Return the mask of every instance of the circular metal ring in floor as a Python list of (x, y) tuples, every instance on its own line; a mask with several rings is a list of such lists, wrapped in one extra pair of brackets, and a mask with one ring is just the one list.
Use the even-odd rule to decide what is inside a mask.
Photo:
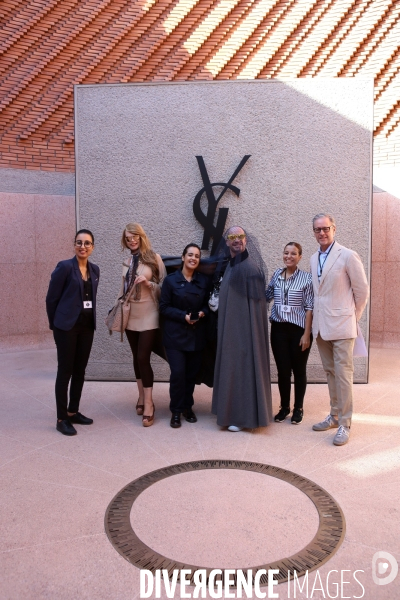
[[(141, 541), (131, 526), (130, 515), (133, 503), (141, 493), (153, 484), (171, 476), (193, 471), (217, 469), (236, 469), (259, 473), (279, 479), (294, 486), (308, 496), (317, 509), (319, 517), (319, 526), (316, 534), (309, 544), (300, 551), (289, 557), (285, 557), (269, 563), (252, 567), (253, 573), (265, 568), (267, 574), (260, 579), (261, 585), (266, 585), (268, 581), (268, 570), (275, 569), (280, 572), (275, 578), (279, 583), (287, 581), (289, 571), (299, 577), (322, 566), (337, 551), (345, 536), (345, 521), (343, 513), (336, 501), (322, 488), (308, 479), (288, 470), (260, 463), (232, 460), (204, 460), (175, 464), (149, 473), (135, 480), (122, 489), (113, 499), (107, 509), (105, 517), (105, 529), (110, 542), (125, 559), (140, 569), (146, 569), (152, 572), (167, 569), (171, 578), (174, 570), (191, 570), (192, 578), (195, 571), (202, 569), (209, 574), (213, 569), (179, 562), (160, 554)], [(218, 565), (212, 568), (218, 569)]]

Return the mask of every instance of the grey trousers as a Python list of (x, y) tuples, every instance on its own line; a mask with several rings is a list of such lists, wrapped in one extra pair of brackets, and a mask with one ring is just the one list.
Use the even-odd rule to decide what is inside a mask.
[(330, 403), (331, 407), (330, 414), (338, 419), (339, 424), (350, 428), (353, 409), (353, 375), (354, 369), (353, 358), (354, 338), (337, 340), (324, 341), (319, 334), (316, 339), (324, 370), (326, 372), (330, 398)]

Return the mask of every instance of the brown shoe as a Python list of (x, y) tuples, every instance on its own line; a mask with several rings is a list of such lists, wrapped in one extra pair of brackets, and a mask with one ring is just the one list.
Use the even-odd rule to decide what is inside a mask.
[(153, 414), (149, 416), (145, 415), (142, 416), (142, 424), (144, 427), (148, 427), (154, 424), (155, 407), (153, 403)]
[(144, 404), (139, 404), (140, 400), (140, 398), (139, 398), (136, 405), (136, 414), (140, 416), (143, 415), (144, 409)]

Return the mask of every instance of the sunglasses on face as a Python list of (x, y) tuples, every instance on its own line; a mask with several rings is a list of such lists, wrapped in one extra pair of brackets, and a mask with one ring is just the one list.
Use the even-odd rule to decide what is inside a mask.
[(128, 243), (132, 243), (134, 241), (139, 241), (140, 237), (138, 234), (135, 234), (131, 236), (125, 236), (125, 241)]
[(247, 237), (246, 236), (245, 234), (229, 234), (228, 236), (227, 234), (227, 239), (231, 241), (233, 241), (237, 239), (242, 240), (243, 240)]

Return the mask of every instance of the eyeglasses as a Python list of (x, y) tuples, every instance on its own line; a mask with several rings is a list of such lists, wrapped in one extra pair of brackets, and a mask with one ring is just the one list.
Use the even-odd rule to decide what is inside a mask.
[(322, 232), (324, 233), (328, 233), (333, 226), (332, 224), (331, 226), (318, 228), (313, 228), (314, 233), (318, 234)]
[(231, 241), (233, 241), (237, 239), (242, 240), (246, 238), (246, 234), (229, 234), (228, 236), (227, 234), (227, 239)]
[(94, 245), (93, 242), (87, 241), (82, 242), (81, 240), (76, 240), (75, 242), (75, 246), (80, 247), (84, 246), (87, 249), (91, 248)]
[(134, 241), (138, 241), (140, 239), (140, 235), (137, 234), (133, 234), (135, 235), (125, 237), (125, 241), (128, 243), (130, 243)]

